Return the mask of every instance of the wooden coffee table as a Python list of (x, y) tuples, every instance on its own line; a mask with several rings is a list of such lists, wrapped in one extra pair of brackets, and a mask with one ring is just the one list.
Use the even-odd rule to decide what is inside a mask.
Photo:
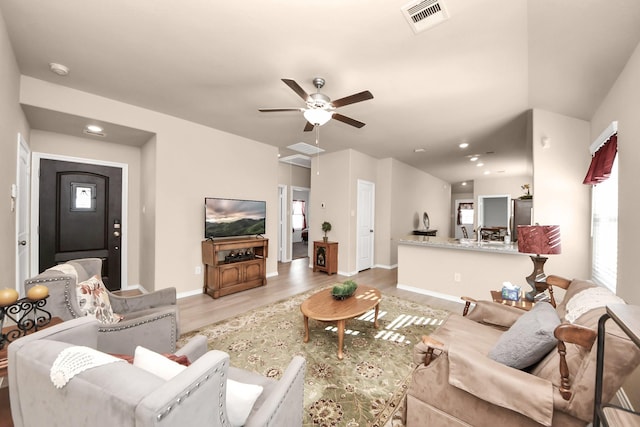
[(327, 322), (336, 322), (338, 329), (338, 359), (343, 360), (343, 346), (346, 321), (356, 317), (365, 313), (375, 307), (374, 327), (378, 328), (378, 319), (379, 305), (381, 298), (381, 294), (379, 290), (365, 285), (359, 285), (354, 295), (343, 300), (337, 300), (333, 298), (331, 294), (332, 288), (327, 289), (317, 293), (308, 298), (301, 304), (301, 308), (304, 318), (305, 335), (304, 342), (306, 343), (310, 340), (309, 331), (309, 318)]

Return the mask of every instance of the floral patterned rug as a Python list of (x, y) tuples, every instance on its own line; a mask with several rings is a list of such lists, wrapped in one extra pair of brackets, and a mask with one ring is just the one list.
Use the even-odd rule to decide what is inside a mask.
[(260, 308), (226, 321), (216, 323), (183, 335), (180, 339), (179, 346), (195, 334), (208, 336), (209, 348), (224, 351), (230, 355), (231, 365), (253, 371), (269, 377), (278, 378), (287, 366), (293, 355), (302, 355), (307, 361), (304, 404), (305, 408), (304, 426), (368, 426), (375, 427), (402, 425), (402, 415), (398, 408), (402, 404), (413, 368), (412, 355), (413, 348), (423, 335), (428, 335), (444, 321), (449, 313), (384, 294), (380, 306), (378, 330), (373, 327), (373, 311), (348, 322), (344, 342), (344, 360), (337, 359), (337, 329), (334, 324), (309, 319), (310, 341), (303, 344), (304, 328), (300, 304), (319, 289), (298, 295), (286, 300)]

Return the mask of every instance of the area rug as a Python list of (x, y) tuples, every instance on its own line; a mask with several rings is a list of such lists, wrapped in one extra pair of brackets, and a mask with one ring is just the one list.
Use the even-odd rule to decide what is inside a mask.
[(228, 352), (232, 366), (253, 371), (269, 377), (279, 378), (294, 355), (302, 355), (307, 361), (304, 402), (305, 410), (304, 426), (365, 426), (378, 427), (402, 424), (402, 417), (398, 409), (404, 399), (413, 368), (412, 355), (413, 348), (423, 335), (428, 335), (444, 321), (449, 313), (389, 295), (383, 295), (380, 305), (378, 330), (373, 325), (373, 311), (347, 322), (342, 360), (337, 359), (337, 329), (334, 324), (309, 320), (310, 340), (307, 344), (303, 343), (304, 332), (303, 317), (299, 307), (303, 301), (318, 290), (314, 290), (271, 305), (254, 310), (229, 320), (216, 323), (184, 335), (180, 339), (179, 346), (195, 334), (207, 335), (209, 348)]

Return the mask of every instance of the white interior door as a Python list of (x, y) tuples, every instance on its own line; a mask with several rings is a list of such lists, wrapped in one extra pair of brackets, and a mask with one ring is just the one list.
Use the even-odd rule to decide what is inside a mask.
[(358, 180), (357, 219), (357, 270), (362, 271), (373, 267), (374, 243), (374, 222), (375, 200), (375, 184), (364, 180)]
[(18, 136), (17, 185), (12, 187), (12, 201), (16, 209), (16, 240), (17, 244), (16, 255), (16, 290), (24, 297), (24, 281), (29, 277), (30, 271), (30, 253), (29, 220), (30, 194), (30, 149), (20, 133)]
[(287, 185), (279, 185), (278, 188), (279, 203), (278, 222), (278, 261), (283, 262), (289, 261), (287, 249), (288, 247), (288, 238), (289, 232), (287, 222), (288, 209), (287, 190)]

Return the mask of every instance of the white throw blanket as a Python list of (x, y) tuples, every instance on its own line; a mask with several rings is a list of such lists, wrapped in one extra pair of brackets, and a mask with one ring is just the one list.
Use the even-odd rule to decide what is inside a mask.
[(96, 350), (88, 347), (79, 346), (69, 347), (61, 351), (54, 362), (50, 370), (50, 377), (52, 382), (56, 388), (62, 388), (76, 375), (88, 369), (115, 362), (126, 362), (124, 360)]
[(573, 323), (583, 314), (595, 308), (598, 308), (613, 304), (625, 304), (624, 300), (614, 294), (606, 288), (598, 286), (586, 289), (573, 296), (566, 304), (566, 313), (565, 318), (569, 323)]

